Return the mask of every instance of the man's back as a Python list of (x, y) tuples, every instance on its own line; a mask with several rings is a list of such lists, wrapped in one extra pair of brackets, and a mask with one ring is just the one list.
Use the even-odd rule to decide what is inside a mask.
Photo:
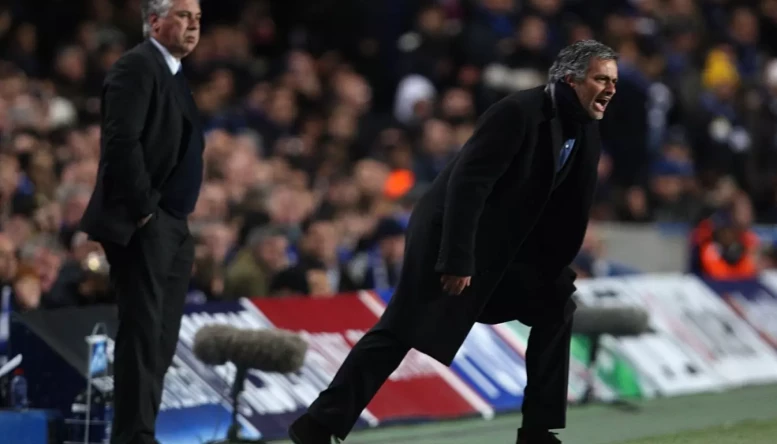
[[(509, 95), (490, 107), (478, 120), (475, 130), (483, 126), (484, 122), (501, 109), (508, 103), (510, 108), (516, 109), (515, 121), (515, 125), (537, 125), (542, 119), (546, 99), (544, 90), (545, 86), (541, 86), (516, 92)], [(464, 150), (474, 146), (468, 142), (462, 149), (446, 166), (443, 170), (434, 180), (428, 192), (431, 193), (435, 192), (440, 193), (447, 189), (449, 182), (451, 173), (460, 159)], [(526, 121), (525, 116), (532, 116), (533, 118)]]

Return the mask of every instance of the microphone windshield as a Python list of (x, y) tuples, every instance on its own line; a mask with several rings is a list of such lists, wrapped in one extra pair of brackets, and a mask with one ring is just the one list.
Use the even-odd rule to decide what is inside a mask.
[(200, 328), (195, 334), (193, 342), (193, 352), (198, 359), (206, 364), (215, 366), (225, 364), (228, 360), (228, 344), (233, 334), (234, 328), (227, 325), (219, 324), (212, 324)]
[(267, 372), (290, 373), (299, 370), (303, 365), (307, 349), (307, 342), (297, 334), (282, 330), (235, 330), (232, 339), (232, 346), (229, 352), (229, 360), (239, 367), (256, 369)]
[(615, 336), (633, 336), (641, 334), (649, 330), (649, 317), (647, 312), (643, 309), (636, 307), (579, 307), (574, 314), (572, 329), (573, 333), (590, 335), (599, 334), (609, 334)]
[(194, 336), (193, 352), (200, 361), (210, 365), (221, 365), (227, 362), (232, 362), (239, 367), (249, 369), (255, 369), (267, 372), (288, 373), (297, 371), (302, 367), (307, 350), (307, 342), (297, 334), (283, 330), (244, 330), (221, 324), (214, 324), (200, 328)]

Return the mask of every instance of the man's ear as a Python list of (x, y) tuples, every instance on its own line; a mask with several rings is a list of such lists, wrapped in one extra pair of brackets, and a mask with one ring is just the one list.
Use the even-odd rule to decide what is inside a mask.
[(160, 18), (158, 14), (153, 14), (149, 16), (149, 24), (152, 31), (156, 30)]
[(563, 78), (563, 81), (573, 88), (575, 88), (576, 84), (574, 81), (574, 78), (570, 73)]

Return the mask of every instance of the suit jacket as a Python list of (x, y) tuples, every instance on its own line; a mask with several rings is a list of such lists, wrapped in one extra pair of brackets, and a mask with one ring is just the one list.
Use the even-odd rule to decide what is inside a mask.
[(127, 245), (137, 228), (137, 222), (145, 216), (156, 212), (161, 196), (159, 192), (178, 162), (180, 151), (188, 146), (191, 137), (203, 137), (196, 109), (173, 76), (162, 55), (151, 41), (147, 40), (127, 52), (112, 66), (105, 79), (102, 91), (101, 114), (101, 155), (96, 186), (81, 222), (81, 229), (94, 239)]
[[(450, 363), (474, 322), (497, 323), (518, 318), (530, 324), (557, 322), (571, 315), (574, 305), (571, 301), (576, 276), (568, 266), (574, 259), (582, 243), (595, 190), (600, 144), (596, 122), (584, 126), (571, 158), (559, 173), (556, 168), (563, 143), (561, 123), (550, 94), (541, 87), (518, 92), (493, 105), (481, 118), (472, 137), (438, 177), (413, 210), (407, 233), (405, 259), (399, 284), (381, 322), (409, 344), (446, 364)], [(459, 296), (443, 294), (439, 280), (442, 274), (473, 277), (471, 285)]]

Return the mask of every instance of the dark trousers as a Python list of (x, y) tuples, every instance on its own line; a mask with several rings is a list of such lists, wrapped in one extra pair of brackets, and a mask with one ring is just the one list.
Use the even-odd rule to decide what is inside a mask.
[(155, 424), (161, 401), (165, 374), (171, 364), (176, 349), (185, 299), (191, 275), (194, 255), (194, 243), (185, 220), (177, 219), (160, 209), (149, 221), (135, 233), (126, 247), (107, 242), (103, 244), (110, 267), (111, 283), (117, 297), (119, 323), (114, 352), (114, 415), (111, 444), (154, 444)]
[[(362, 412), (394, 370), (398, 367), (410, 349), (388, 330), (373, 328), (360, 339), (348, 355), (331, 383), (310, 406), (308, 412), (315, 420), (324, 425), (337, 437), (344, 440), (354, 426)], [(523, 424), (524, 428), (551, 430), (565, 427), (567, 402), (571, 332), (571, 320), (556, 325), (536, 326), (531, 329), (526, 359), (528, 380), (523, 403)]]

